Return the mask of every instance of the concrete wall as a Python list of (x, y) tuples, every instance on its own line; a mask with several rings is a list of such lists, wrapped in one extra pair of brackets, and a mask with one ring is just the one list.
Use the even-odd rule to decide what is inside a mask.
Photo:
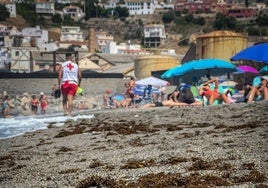
[[(32, 78), (16, 79), (12, 79), (8, 78), (10, 79), (0, 79), (0, 93), (4, 92), (2, 91), (7, 91), (10, 96), (20, 94), (27, 92), (30, 94), (38, 94), (43, 91), (46, 95), (50, 95), (52, 90), (53, 85), (58, 83), (57, 79), (54, 78), (50, 79), (40, 79)], [(124, 83), (128, 82), (128, 80), (119, 78), (83, 78), (81, 84), (82, 89), (83, 87), (84, 93), (84, 94), (89, 95), (103, 94), (104, 93), (106, 89), (109, 89), (113, 92), (124, 93), (125, 89)]]

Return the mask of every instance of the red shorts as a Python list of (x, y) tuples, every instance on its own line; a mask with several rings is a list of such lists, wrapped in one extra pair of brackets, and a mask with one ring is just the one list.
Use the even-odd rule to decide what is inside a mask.
[(65, 81), (62, 85), (61, 87), (62, 93), (64, 96), (71, 95), (75, 96), (73, 95), (75, 95), (78, 88), (77, 84), (73, 83), (69, 83), (68, 81)]
[(41, 109), (46, 109), (47, 105), (47, 103), (45, 102), (41, 102)]

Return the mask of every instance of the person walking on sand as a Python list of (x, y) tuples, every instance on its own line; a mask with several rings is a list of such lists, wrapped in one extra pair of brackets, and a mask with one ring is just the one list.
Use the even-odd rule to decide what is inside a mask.
[(64, 115), (68, 115), (70, 116), (72, 115), (73, 105), (73, 100), (78, 88), (80, 85), (82, 77), (81, 71), (76, 63), (72, 62), (72, 57), (71, 53), (67, 53), (66, 56), (66, 61), (60, 66), (58, 74), (58, 84), (61, 85), (61, 89), (63, 98), (62, 103), (63, 105)]

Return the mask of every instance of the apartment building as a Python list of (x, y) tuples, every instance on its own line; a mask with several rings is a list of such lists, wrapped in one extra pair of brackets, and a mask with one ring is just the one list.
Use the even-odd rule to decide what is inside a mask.
[(35, 26), (37, 27), (30, 27), (22, 29), (22, 31), (21, 32), (23, 37), (29, 38), (33, 38), (38, 40), (38, 41), (43, 43), (48, 42), (48, 31), (46, 30), (41, 29), (40, 26)]
[(124, 1), (119, 3), (119, 0), (111, 0), (105, 4), (105, 7), (106, 9), (110, 8), (114, 8), (117, 6), (124, 7), (128, 9), (130, 15), (148, 15), (153, 14), (157, 4), (157, 0), (124, 0)]
[(6, 7), (10, 14), (10, 17), (16, 17), (16, 3), (8, 0), (0, 0), (0, 4), (4, 5)]
[(76, 21), (77, 21), (85, 16), (85, 14), (81, 8), (76, 6), (71, 6), (70, 4), (70, 6), (63, 8), (62, 12), (63, 14), (63, 16), (68, 15), (73, 19)]
[(163, 43), (163, 42), (166, 38), (165, 28), (164, 25), (156, 24), (152, 24), (154, 25), (148, 25), (144, 26), (144, 46), (149, 47), (157, 47), (161, 44)]
[(114, 38), (111, 34), (110, 36), (107, 32), (101, 31), (97, 31), (99, 32), (95, 32), (95, 49), (98, 51), (104, 51), (104, 47), (110, 42), (114, 41)]
[(35, 6), (37, 15), (38, 14), (50, 14), (54, 15), (55, 14), (54, 1), (52, 0), (35, 0)]
[(61, 34), (60, 41), (74, 41), (83, 42), (84, 40), (83, 33), (80, 29), (80, 27), (74, 26), (62, 26), (61, 29)]
[(107, 43), (104, 47), (102, 52), (104, 53), (111, 54), (121, 54), (138, 55), (147, 55), (151, 54), (147, 51), (141, 48), (141, 45), (133, 44), (130, 43), (130, 41), (127, 43), (121, 43), (117, 45), (116, 42), (112, 42), (114, 41)]

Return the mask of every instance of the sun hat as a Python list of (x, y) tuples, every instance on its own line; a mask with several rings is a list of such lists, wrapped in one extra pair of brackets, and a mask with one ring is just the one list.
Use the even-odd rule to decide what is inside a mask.
[(40, 95), (44, 95), (43, 91), (42, 93), (41, 91)]
[(106, 93), (110, 93), (112, 92), (108, 89), (107, 88)]
[(261, 76), (261, 79), (266, 80), (268, 81), (268, 76)]

